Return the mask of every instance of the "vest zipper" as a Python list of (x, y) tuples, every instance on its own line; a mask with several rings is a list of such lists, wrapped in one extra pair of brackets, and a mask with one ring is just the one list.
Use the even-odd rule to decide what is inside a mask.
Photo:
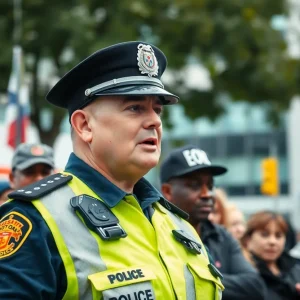
[(168, 278), (169, 283), (172, 288), (175, 298), (173, 299), (177, 300), (178, 299), (176, 295), (175, 288), (174, 290), (173, 284), (169, 276), (169, 274), (167, 270), (167, 268), (161, 255), (159, 251), (158, 253), (159, 257), (162, 264), (162, 267), (165, 273), (167, 278)]

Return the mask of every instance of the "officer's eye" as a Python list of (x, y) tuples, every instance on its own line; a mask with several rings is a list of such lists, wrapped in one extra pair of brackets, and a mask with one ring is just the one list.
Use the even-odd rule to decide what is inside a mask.
[(138, 112), (142, 111), (142, 106), (140, 105), (133, 105), (128, 108), (128, 109), (133, 112)]
[(155, 107), (154, 110), (157, 114), (157, 116), (158, 114), (161, 118), (163, 114), (163, 106), (157, 106), (159, 107)]

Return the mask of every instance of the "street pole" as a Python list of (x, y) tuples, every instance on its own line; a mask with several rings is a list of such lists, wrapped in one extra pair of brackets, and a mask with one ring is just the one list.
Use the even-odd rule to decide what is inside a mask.
[(277, 213), (279, 213), (279, 205), (280, 187), (280, 176), (279, 167), (280, 169), (279, 160), (278, 149), (277, 136), (275, 130), (273, 130), (271, 138), (271, 142), (269, 148), (269, 152), (271, 157), (273, 157), (277, 160), (278, 168), (278, 176), (278, 194), (274, 196), (273, 195), (274, 207), (274, 211)]
[[(16, 133), (15, 142), (16, 146), (20, 144), (22, 140), (22, 114), (20, 102), (21, 79), (22, 67), (22, 52), (18, 56), (18, 57), (17, 68), (18, 72), (17, 73), (17, 89), (16, 93), (17, 97), (17, 108), (18, 108), (17, 112)], [(21, 49), (17, 51), (22, 51), (21, 46), (22, 28), (22, 0), (14, 0), (13, 5), (14, 26), (13, 33), (14, 46), (20, 47), (20, 48)]]

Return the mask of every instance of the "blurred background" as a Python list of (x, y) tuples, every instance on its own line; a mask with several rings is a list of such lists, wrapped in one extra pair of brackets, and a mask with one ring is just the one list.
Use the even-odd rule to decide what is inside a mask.
[[(168, 90), (180, 96), (180, 104), (166, 109), (163, 117), (165, 126), (162, 150), (162, 158), (173, 148), (189, 143), (195, 144), (207, 152), (212, 162), (224, 165), (229, 169), (228, 174), (217, 180), (217, 186), (224, 188), (232, 201), (247, 215), (262, 209), (275, 209), (290, 219), (295, 228), (300, 231), (300, 119), (300, 23), (300, 0), (169, 0), (152, 1), (148, 0), (63, 0), (0, 0), (0, 176), (7, 179), (14, 147), (21, 142), (42, 142), (54, 147), (57, 168), (62, 170), (72, 149), (68, 118), (65, 112), (48, 104), (44, 98), (50, 88), (71, 68), (87, 56), (101, 48), (123, 41), (140, 40), (154, 44), (163, 50), (168, 59), (168, 69), (162, 79)], [(159, 188), (158, 167), (147, 173), (147, 178)]]

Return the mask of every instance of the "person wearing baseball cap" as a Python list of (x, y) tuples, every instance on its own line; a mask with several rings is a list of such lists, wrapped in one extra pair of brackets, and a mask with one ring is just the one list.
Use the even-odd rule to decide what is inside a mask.
[(11, 172), (9, 176), (11, 188), (15, 189), (19, 189), (42, 179), (52, 174), (54, 170), (54, 158), (53, 149), (49, 146), (44, 144), (36, 143), (21, 143), (16, 149), (13, 155), (12, 161)]
[(223, 300), (238, 300), (242, 299), (247, 300), (264, 300), (265, 288), (258, 274), (250, 264), (246, 261), (236, 240), (221, 226), (211, 223), (208, 219), (209, 214), (213, 211), (214, 205), (214, 177), (222, 175), (227, 172), (227, 168), (220, 165), (212, 164), (207, 155), (204, 151), (193, 145), (186, 145), (186, 146), (172, 150), (161, 163), (160, 172), (161, 190), (164, 197), (172, 203), (189, 214), (188, 220), (200, 236), (202, 241), (208, 249), (212, 260), (217, 268), (223, 275), (223, 282), (225, 289), (223, 293)]

